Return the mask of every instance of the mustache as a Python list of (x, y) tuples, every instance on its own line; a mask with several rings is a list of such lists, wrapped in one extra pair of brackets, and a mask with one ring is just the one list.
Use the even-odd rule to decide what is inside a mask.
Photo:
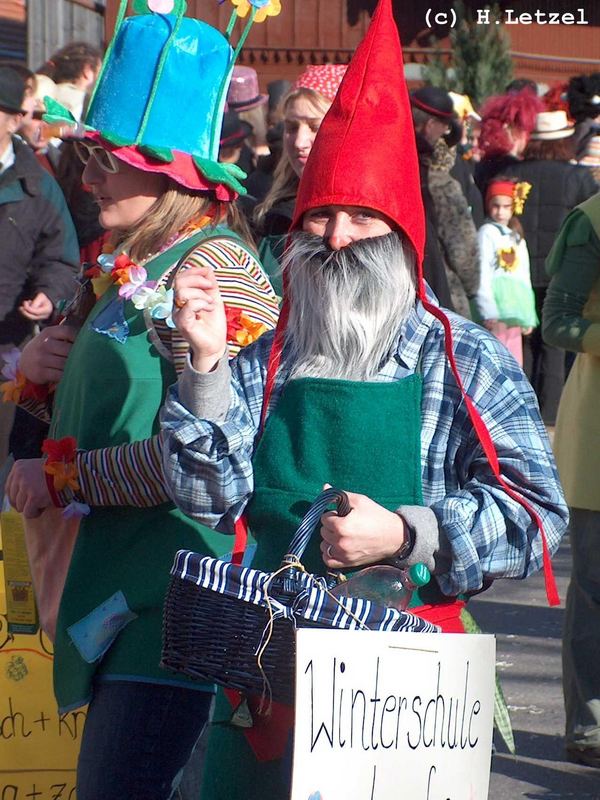
[(283, 255), (282, 270), (290, 269), (292, 262), (302, 262), (309, 265), (313, 270), (324, 273), (342, 270), (352, 272), (357, 269), (380, 252), (387, 251), (391, 243), (398, 243), (398, 234), (393, 231), (381, 236), (366, 238), (352, 242), (338, 250), (332, 249), (322, 236), (301, 232), (293, 234), (290, 244)]

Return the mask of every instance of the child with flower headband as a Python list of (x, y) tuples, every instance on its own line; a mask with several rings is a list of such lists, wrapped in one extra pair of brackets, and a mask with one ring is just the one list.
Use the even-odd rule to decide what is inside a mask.
[(523, 364), (522, 334), (527, 335), (538, 323), (530, 275), (529, 256), (522, 228), (517, 218), (522, 212), (524, 203), (532, 186), (526, 182), (517, 183), (514, 179), (498, 176), (489, 183), (486, 193), (485, 202), (487, 218), (477, 233), (480, 253), (480, 287), (472, 302), (474, 319), (490, 331), (507, 347), (519, 364)]

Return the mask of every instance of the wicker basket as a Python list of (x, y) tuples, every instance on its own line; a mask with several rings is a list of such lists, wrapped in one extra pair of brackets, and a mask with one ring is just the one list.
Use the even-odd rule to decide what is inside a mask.
[(322, 627), (431, 632), (437, 630), (433, 625), (411, 614), (352, 598), (332, 599), (326, 578), (312, 576), (293, 566), (301, 557), (313, 531), (323, 512), (334, 502), (338, 502), (338, 514), (347, 513), (350, 509), (346, 494), (329, 488), (317, 498), (302, 521), (283, 564), (286, 569), (276, 575), (242, 567), (186, 551), (178, 551), (171, 574), (164, 615), (162, 666), (205, 682), (212, 682), (249, 693), (262, 694), (268, 684), (270, 696), (277, 702), (292, 703), (294, 695), (295, 653), (295, 627)]

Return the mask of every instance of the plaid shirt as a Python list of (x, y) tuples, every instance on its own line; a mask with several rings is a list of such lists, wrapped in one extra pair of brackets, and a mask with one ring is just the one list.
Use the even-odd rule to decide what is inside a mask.
[[(422, 480), (424, 504), (434, 512), (440, 529), (450, 543), (452, 557), (449, 571), (435, 575), (444, 594), (450, 595), (479, 590), (485, 582), (498, 577), (522, 578), (542, 567), (541, 535), (524, 508), (508, 496), (496, 479), (476, 435), (445, 354), (443, 326), (418, 302), (401, 330), (395, 355), (383, 366), (377, 378), (386, 381), (397, 380), (419, 371), (423, 378), (421, 449)], [(253, 491), (252, 457), (259, 424), (266, 370), (274, 333), (268, 332), (231, 362), (232, 377), (230, 406), (224, 421), (218, 423), (195, 418), (179, 401), (177, 386), (171, 388), (162, 414), (165, 477), (172, 495), (183, 512), (222, 532), (231, 532), (234, 521), (243, 511)], [(453, 331), (455, 360), (465, 388), (486, 424), (497, 451), (502, 476), (525, 497), (542, 518), (550, 551), (555, 552), (566, 529), (568, 514), (550, 446), (533, 390), (516, 362), (495, 337), (469, 321), (448, 312)], [(275, 405), (288, 375), (283, 365), (276, 378), (270, 408)]]

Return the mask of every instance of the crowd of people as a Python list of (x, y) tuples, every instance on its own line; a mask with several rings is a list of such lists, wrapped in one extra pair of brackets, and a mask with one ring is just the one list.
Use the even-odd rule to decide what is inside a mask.
[[(557, 602), (550, 560), (569, 524), (574, 563), (563, 642), (567, 757), (600, 768), (598, 528), (596, 421), (593, 388), (599, 380), (600, 166), (600, 75), (579, 76), (542, 94), (530, 81), (516, 81), (476, 110), (468, 97), (427, 85), (408, 91), (390, 0), (380, 0), (368, 32), (349, 64), (310, 65), (293, 81), (275, 80), (262, 91), (254, 68), (234, 65), (229, 37), (175, 8), (172, 18), (145, 7), (119, 23), (106, 54), (83, 42), (68, 43), (34, 73), (19, 63), (0, 62), (0, 225), (5, 237), (0, 267), (0, 351), (5, 360), (0, 426), (0, 457), (7, 499), (23, 516), (41, 620), (55, 644), (55, 692), (60, 710), (89, 704), (76, 780), (79, 800), (172, 797), (211, 714), (214, 688), (160, 667), (162, 606), (174, 554), (179, 548), (226, 558), (243, 517), (256, 543), (253, 567), (276, 570), (307, 505), (327, 483), (348, 491), (351, 513), (326, 512), (303, 560), (309, 572), (350, 571), (375, 563), (429, 566), (433, 580), (414, 592), (410, 611), (449, 631), (461, 631), (463, 603), (499, 578), (523, 578), (543, 568), (549, 603)], [(293, 715), (273, 729), (255, 699), (217, 693), (201, 797), (224, 799), (288, 796)], [(227, 723), (244, 703), (271, 746), (268, 759), (258, 758), (243, 728)], [(173, 23), (189, 46), (173, 46)]]

